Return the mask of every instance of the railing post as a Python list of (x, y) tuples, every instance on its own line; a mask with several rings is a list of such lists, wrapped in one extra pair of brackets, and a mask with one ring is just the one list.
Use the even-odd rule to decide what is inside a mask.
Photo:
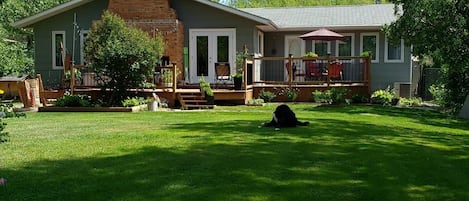
[(292, 87), (293, 75), (293, 55), (291, 54), (289, 54), (288, 63), (288, 69), (287, 67), (288, 75), (288, 83), (290, 89)]
[(328, 53), (326, 57), (327, 61), (326, 68), (327, 66), (327, 81), (326, 79), (327, 84), (327, 88), (331, 87), (330, 86), (330, 66), (331, 60), (330, 53)]
[(366, 82), (368, 86), (368, 91), (371, 96), (371, 68), (372, 53), (370, 51), (370, 53), (367, 59), (366, 71), (364, 72), (366, 72), (364, 76), (366, 76)]
[(172, 75), (173, 77), (172, 81), (173, 81), (172, 87), (173, 91), (173, 93), (175, 93), (177, 88), (177, 63), (173, 62), (175, 63), (171, 63), (173, 64), (172, 72), (173, 71)]
[(243, 59), (243, 85), (242, 83), (243, 89), (245, 89), (246, 91), (247, 87), (247, 58), (244, 54)]
[(72, 62), (70, 69), (70, 81), (71, 95), (75, 94), (74, 93), (75, 77), (75, 66)]

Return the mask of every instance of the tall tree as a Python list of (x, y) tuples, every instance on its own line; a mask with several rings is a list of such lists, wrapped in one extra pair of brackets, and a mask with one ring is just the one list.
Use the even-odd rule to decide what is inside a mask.
[(33, 74), (33, 34), (31, 29), (20, 29), (12, 27), (11, 24), (14, 22), (62, 3), (69, 1), (70, 0), (31, 0), (27, 1), (21, 0), (2, 0), (0, 3), (0, 61), (2, 61), (0, 68), (0, 75), (13, 74)]
[(431, 55), (441, 59), (443, 75), (440, 80), (444, 87), (444, 99), (447, 106), (457, 111), (461, 108), (466, 96), (469, 94), (469, 1), (465, 0), (391, 0), (396, 6), (396, 14), (400, 17), (386, 28), (389, 38), (395, 41), (400, 38), (404, 39), (406, 43), (413, 46), (413, 53), (418, 56)]

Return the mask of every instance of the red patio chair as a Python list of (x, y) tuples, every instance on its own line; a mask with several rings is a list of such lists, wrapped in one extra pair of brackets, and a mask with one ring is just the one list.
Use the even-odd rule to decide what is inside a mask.
[(328, 75), (321, 72), (321, 71), (317, 63), (312, 61), (306, 61), (306, 73), (308, 80), (320, 80), (323, 76)]
[(344, 68), (343, 64), (340, 62), (331, 62), (329, 67), (328, 76), (332, 79), (338, 79), (342, 80), (343, 78), (342, 72)]

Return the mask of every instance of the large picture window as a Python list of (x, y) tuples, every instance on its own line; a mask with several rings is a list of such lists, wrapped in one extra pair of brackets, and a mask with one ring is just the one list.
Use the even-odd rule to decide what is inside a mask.
[(372, 53), (372, 62), (379, 62), (379, 33), (362, 33), (361, 36), (360, 43), (361, 41), (360, 50), (362, 52), (363, 52), (367, 51)]
[(404, 42), (402, 39), (396, 44), (391, 44), (386, 38), (385, 47), (385, 62), (392, 63), (400, 63), (404, 62)]
[(65, 41), (66, 41), (65, 35), (65, 31), (53, 31), (52, 34), (52, 68), (55, 69), (63, 69), (64, 67), (64, 62), (66, 51)]
[(354, 34), (344, 33), (345, 34), (340, 34), (344, 36), (344, 39), (336, 42), (337, 46), (336, 51), (336, 55), (339, 56), (353, 56), (355, 55), (354, 50), (354, 45), (355, 47), (354, 41), (355, 39)]

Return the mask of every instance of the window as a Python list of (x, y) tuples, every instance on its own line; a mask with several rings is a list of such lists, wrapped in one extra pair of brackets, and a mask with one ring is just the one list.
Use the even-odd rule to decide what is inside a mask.
[(396, 44), (390, 44), (388, 40), (386, 38), (385, 47), (385, 62), (392, 63), (403, 63), (404, 61), (404, 42), (402, 39)]
[(264, 55), (264, 33), (260, 31), (258, 31), (258, 47), (259, 49), (258, 50), (260, 51), (256, 52), (262, 55)]
[(331, 42), (315, 40), (313, 40), (312, 43), (312, 48), (313, 52), (317, 54), (319, 56), (327, 56), (328, 52), (329, 54), (331, 50)]
[(63, 69), (64, 67), (64, 62), (66, 50), (65, 41), (66, 41), (65, 36), (65, 31), (53, 31), (52, 34), (52, 68), (55, 69)]
[(86, 40), (88, 37), (88, 30), (81, 30), (80, 33), (80, 62), (82, 65), (86, 65), (87, 63), (86, 56), (85, 52)]
[(363, 52), (368, 51), (372, 53), (372, 62), (379, 62), (379, 33), (362, 33), (361, 36), (360, 43), (361, 43), (360, 47), (360, 51)]
[(336, 44), (337, 44), (336, 53), (337, 56), (353, 56), (355, 55), (354, 50), (354, 34), (349, 34), (345, 33), (341, 35), (345, 36), (343, 37), (345, 38), (341, 41), (337, 41)]

